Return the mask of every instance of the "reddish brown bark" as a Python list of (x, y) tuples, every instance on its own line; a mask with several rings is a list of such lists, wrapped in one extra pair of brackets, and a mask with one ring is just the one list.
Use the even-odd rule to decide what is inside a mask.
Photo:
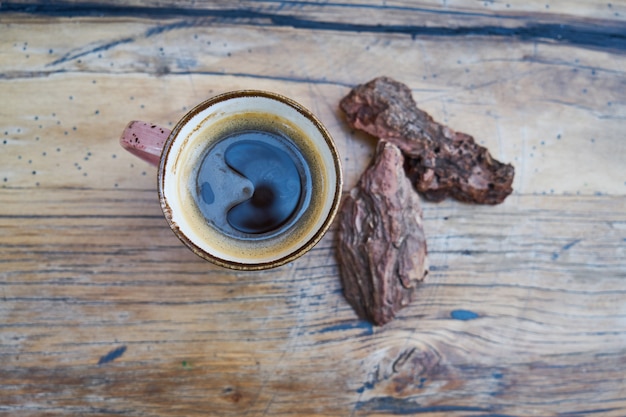
[(471, 136), (453, 130), (436, 122), (426, 113), (418, 108), (408, 86), (387, 77), (381, 77), (356, 87), (345, 97), (341, 100), (340, 105), (352, 126), (397, 145), (406, 156), (405, 170), (417, 189), (427, 200), (440, 201), (449, 196), (464, 202), (491, 204), (501, 203), (512, 191), (512, 184), (514, 176), (514, 166), (496, 161), (485, 148), (477, 144)]
[(395, 317), (396, 312), (412, 300), (416, 284), (424, 279), (427, 272), (427, 249), (422, 224), (422, 212), (418, 196), (403, 170), (403, 155), (397, 146), (380, 140), (373, 162), (363, 174), (357, 185), (344, 200), (339, 216), (339, 242), (338, 249), (340, 260), (341, 276), (345, 296), (358, 315), (382, 326)]

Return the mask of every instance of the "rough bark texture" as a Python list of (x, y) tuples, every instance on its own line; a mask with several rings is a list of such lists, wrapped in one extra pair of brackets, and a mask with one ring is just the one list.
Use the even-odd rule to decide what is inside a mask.
[(360, 179), (357, 185), (344, 200), (339, 216), (339, 241), (338, 250), (340, 259), (341, 275), (345, 296), (358, 315), (382, 326), (395, 317), (396, 312), (412, 300), (416, 283), (423, 280), (427, 272), (427, 249), (422, 224), (422, 212), (418, 196), (403, 170), (404, 157), (398, 147), (385, 141), (379, 141), (373, 162)]
[(457, 132), (434, 121), (428, 114), (417, 108), (410, 90), (406, 85), (386, 77), (381, 77), (356, 87), (339, 103), (352, 126), (397, 145), (404, 153), (407, 159), (405, 165), (407, 174), (419, 192), (426, 198), (433, 201), (442, 201), (447, 195), (464, 202), (491, 204), (501, 203), (512, 191), (512, 184), (514, 176), (514, 167), (509, 164), (504, 164), (492, 158), (487, 149), (477, 144), (471, 136)]

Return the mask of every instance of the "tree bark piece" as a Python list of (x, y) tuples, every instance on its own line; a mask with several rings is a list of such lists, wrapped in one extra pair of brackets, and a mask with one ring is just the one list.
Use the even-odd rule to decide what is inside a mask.
[(416, 284), (424, 279), (427, 272), (427, 249), (422, 223), (422, 212), (418, 195), (413, 188), (403, 169), (404, 158), (399, 148), (385, 141), (379, 141), (373, 162), (363, 174), (357, 185), (344, 200), (339, 216), (339, 240), (338, 251), (340, 259), (341, 277), (346, 298), (360, 317), (365, 318), (380, 326), (393, 319), (397, 311), (412, 301)]
[(449, 196), (464, 202), (487, 204), (499, 204), (512, 192), (512, 184), (514, 176), (514, 167), (509, 164), (504, 164), (492, 158), (487, 149), (477, 144), (471, 136), (453, 130), (436, 122), (426, 113), (418, 108), (412, 97), (411, 91), (407, 86), (388, 77), (381, 77), (356, 87), (345, 97), (341, 100), (340, 105), (352, 126), (380, 138), (393, 143), (401, 149), (407, 158), (405, 165), (406, 171), (418, 191), (427, 199), (433, 201), (440, 201)]

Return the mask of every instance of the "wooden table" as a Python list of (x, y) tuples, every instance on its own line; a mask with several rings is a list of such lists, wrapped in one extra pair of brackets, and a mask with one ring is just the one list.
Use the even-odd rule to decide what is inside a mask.
[[(622, 1), (383, 1), (373, 2), (225, 1), (164, 1), (86, 2), (1, 2), (0, 15), (0, 414), (14, 416), (204, 416), (307, 415), (330, 416), (401, 415), (450, 416), (626, 416), (626, 3)], [(386, 74), (409, 85), (419, 106), (453, 129), (471, 134), (498, 159), (516, 165), (515, 192), (500, 206), (474, 206), (451, 201), (423, 204), (431, 271), (413, 303), (390, 324), (378, 328), (358, 319), (342, 295), (335, 252), (335, 227), (313, 250), (295, 262), (272, 271), (248, 273), (225, 270), (199, 259), (179, 242), (162, 217), (156, 190), (156, 170), (122, 150), (117, 141), (127, 121), (138, 118), (171, 127), (190, 107), (217, 93), (244, 88), (266, 89), (288, 95), (314, 111), (331, 131), (341, 152), (348, 192), (368, 163), (376, 140), (348, 129), (337, 104), (352, 86)]]

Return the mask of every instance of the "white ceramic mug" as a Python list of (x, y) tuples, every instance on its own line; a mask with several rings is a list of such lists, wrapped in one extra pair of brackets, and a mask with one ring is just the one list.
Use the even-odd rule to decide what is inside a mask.
[(338, 209), (342, 187), (342, 175), (339, 155), (330, 134), (312, 113), (296, 102), (279, 94), (252, 90), (241, 90), (227, 93), (211, 98), (195, 107), (180, 120), (171, 131), (153, 124), (135, 121), (128, 124), (119, 141), (125, 149), (158, 167), (158, 192), (163, 212), (172, 230), (197, 255), (220, 266), (243, 270), (258, 270), (280, 266), (304, 254), (317, 243), (328, 229)]

